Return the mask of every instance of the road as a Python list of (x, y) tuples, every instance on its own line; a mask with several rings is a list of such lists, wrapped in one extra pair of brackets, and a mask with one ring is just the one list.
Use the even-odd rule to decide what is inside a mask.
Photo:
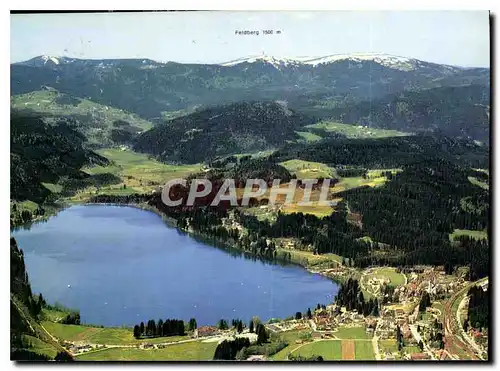
[[(470, 287), (483, 283), (489, 279), (487, 277), (467, 285), (456, 293), (445, 303), (443, 316), (444, 320), (445, 340), (445, 346), (447, 351), (452, 354), (454, 359), (462, 359), (456, 354), (460, 354), (464, 353), (468, 358), (475, 360), (479, 358), (472, 347), (467, 342), (462, 339), (461, 332), (462, 326), (457, 319), (457, 312), (453, 313), (453, 306), (456, 300), (466, 295)], [(454, 329), (455, 326), (457, 330)]]
[(456, 314), (457, 323), (459, 327), (462, 336), (470, 345), (475, 351), (477, 355), (481, 360), (485, 360), (483, 356), (482, 357), (483, 351), (475, 341), (464, 331), (460, 318), (460, 313), (467, 303), (468, 298), (465, 294), (460, 302)]

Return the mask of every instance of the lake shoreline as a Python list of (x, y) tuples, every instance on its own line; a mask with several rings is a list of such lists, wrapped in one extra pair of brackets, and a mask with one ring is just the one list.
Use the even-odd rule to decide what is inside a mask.
[[(31, 228), (25, 227), (23, 231), (13, 233), (16, 239), (30, 238), (33, 242), (36, 235), (36, 242), (27, 243), (25, 249), (28, 253), (28, 262), (38, 258), (38, 265), (34, 265), (30, 271), (36, 282), (45, 282), (49, 277), (44, 270), (45, 264), (40, 265), (40, 259), (35, 256), (44, 256), (43, 250), (33, 255), (32, 247), (36, 247), (35, 251), (46, 246), (56, 250), (49, 250), (53, 256), (74, 256), (77, 260), (84, 256), (87, 246), (100, 246), (98, 241), (99, 237), (94, 237), (82, 240), (79, 234), (86, 235), (88, 231), (95, 230), (95, 236), (99, 236), (104, 232), (103, 236), (117, 236), (119, 241), (123, 241), (121, 247), (130, 246), (136, 253), (138, 247), (144, 244), (144, 248), (149, 245), (160, 254), (156, 258), (156, 268), (151, 267), (144, 277), (152, 283), (153, 275), (159, 281), (175, 277), (179, 277), (186, 271), (180, 268), (184, 265), (173, 266), (165, 271), (162, 267), (161, 261), (166, 262), (176, 258), (186, 262), (186, 257), (199, 256), (198, 263), (193, 262), (193, 268), (200, 264), (200, 277), (219, 277), (215, 280), (222, 280), (229, 273), (228, 290), (236, 289), (241, 297), (240, 278), (246, 292), (249, 283), (251, 290), (249, 294), (250, 298), (256, 295), (257, 301), (252, 301), (252, 306), (240, 305), (249, 298), (245, 293), (245, 301), (237, 301), (232, 305), (245, 317), (249, 312), (259, 316), (265, 321), (272, 318), (285, 318), (299, 309), (302, 311), (319, 303), (329, 303), (337, 291), (338, 283), (330, 278), (305, 268), (304, 264), (299, 264), (286, 260), (269, 258), (253, 254), (236, 247), (235, 241), (230, 241), (208, 234), (200, 233), (189, 228), (179, 228), (175, 219), (166, 216), (160, 211), (150, 205), (143, 203), (91, 203), (72, 205), (61, 212), (65, 215), (55, 218), (50, 218), (51, 225), (45, 226), (46, 222), (33, 224), (32, 227), (37, 229), (34, 236), (28, 238)], [(57, 301), (73, 308), (78, 308), (84, 315), (81, 321), (90, 327), (96, 326), (113, 327), (125, 327), (130, 328), (133, 324), (134, 318), (130, 323), (130, 313), (126, 314), (126, 318), (113, 320), (114, 312), (96, 312), (93, 304), (85, 304), (79, 299), (72, 298), (66, 294), (62, 297), (46, 294), (49, 302)], [(171, 315), (180, 316), (185, 319), (194, 314), (197, 319), (199, 314), (207, 320), (207, 324), (212, 325), (216, 319), (211, 317), (217, 317), (218, 310), (221, 310), (220, 314), (224, 316), (231, 316), (230, 311), (231, 299), (215, 306), (208, 306), (209, 310), (207, 314), (198, 313), (199, 309), (189, 310), (189, 305), (200, 303), (199, 289), (194, 289), (192, 299), (188, 299), (188, 311), (184, 314), (182, 306), (177, 309), (170, 304), (164, 308)], [(72, 274), (68, 275), (59, 273), (54, 275), (50, 280), (60, 282), (59, 276), (64, 276), (65, 283), (70, 283), (72, 288), (86, 291), (88, 287), (93, 287), (93, 282), (100, 281), (100, 273), (93, 272), (85, 281), (90, 282), (90, 286), (82, 281), (71, 281)], [(54, 245), (48, 241), (59, 239), (59, 230), (64, 231), (64, 235), (71, 233), (76, 233), (70, 241), (80, 241), (76, 245), (72, 242), (70, 250), (66, 250), (66, 244), (58, 242)], [(110, 281), (106, 280), (106, 289), (102, 291), (103, 299), (99, 299), (106, 305), (105, 301), (109, 301), (112, 290), (117, 281), (113, 279)], [(113, 245), (103, 245), (103, 253), (102, 257), (99, 248), (91, 254), (99, 254), (101, 262), (109, 262), (108, 254), (114, 252)], [(205, 291), (207, 298), (215, 286), (204, 279), (198, 283), (196, 274), (189, 274), (196, 288), (198, 284), (209, 288)], [(262, 306), (262, 300), (274, 291), (276, 300), (275, 309), (270, 310), (266, 305)], [(201, 255), (190, 249), (185, 250), (181, 248), (183, 244), (200, 246), (206, 252), (200, 251)], [(59, 263), (55, 263), (58, 259), (53, 261), (59, 268), (54, 265), (55, 271), (64, 272), (66, 269), (64, 260)], [(87, 217), (93, 217), (102, 218), (101, 214), (105, 217), (112, 217), (114, 221), (107, 222), (103, 219), (96, 219), (97, 224)], [(133, 213), (132, 208), (141, 211), (148, 211), (157, 215), (143, 216), (137, 212)], [(48, 290), (42, 285), (35, 289), (41, 292), (53, 293), (52, 289)], [(245, 267), (255, 264), (263, 268), (254, 269)], [(132, 307), (127, 298), (123, 303), (127, 308)], [(138, 236), (143, 232), (141, 225), (146, 227), (144, 238)], [(154, 269), (160, 269), (158, 276), (151, 274)], [(166, 241), (185, 241), (181, 244), (177, 243), (172, 244)], [(246, 259), (246, 263), (233, 262), (233, 258), (242, 261)], [(99, 209), (86, 208), (93, 205), (100, 206)], [(159, 314), (156, 309), (151, 312), (155, 317)], [(217, 266), (226, 267), (222, 269), (210, 270)], [(142, 309), (142, 313), (147, 317), (149, 312)], [(145, 220), (146, 224), (136, 224), (140, 220)], [(276, 278), (270, 280), (266, 277), (270, 274)], [(297, 293), (291, 296), (285, 293), (288, 291)], [(147, 239), (150, 234), (149, 228), (152, 228), (151, 240)], [(73, 211), (67, 210), (72, 206), (78, 207)], [(262, 289), (254, 291), (253, 284)], [(166, 247), (171, 246), (174, 250), (163, 248), (164, 243)], [(116, 312), (116, 316), (123, 316), (122, 312)], [(210, 252), (210, 250), (220, 250), (220, 253)], [(173, 275), (169, 273), (165, 274), (161, 272), (177, 272)], [(119, 206), (129, 210), (120, 211)], [(173, 293), (177, 292), (177, 288), (171, 288)], [(115, 224), (117, 225), (117, 233), (113, 229)], [(164, 228), (171, 232), (160, 232)], [(128, 250), (122, 250), (130, 257)], [(110, 270), (101, 265), (101, 269)], [(64, 227), (68, 225), (68, 229), (59, 229)], [(132, 264), (143, 264), (139, 261)], [(239, 272), (243, 273), (239, 279)], [(156, 219), (159, 215), (162, 220)], [(286, 278), (285, 280), (277, 278), (280, 277)], [(136, 313), (141, 313), (140, 308)], [(244, 269), (240, 270), (240, 264)], [(259, 277), (256, 281), (253, 277)], [(137, 286), (131, 285), (137, 290)], [(307, 285), (313, 285), (306, 289)], [(48, 231), (40, 234), (43, 230)], [(124, 237), (123, 233), (130, 238)], [(237, 286), (234, 287), (235, 279)], [(136, 312), (132, 312), (134, 317)], [(290, 280), (286, 283), (289, 276)], [(282, 294), (277, 295), (278, 291)], [(168, 237), (159, 237), (163, 235)], [(76, 252), (75, 256), (72, 251)], [(152, 262), (155, 260), (147, 260)]]

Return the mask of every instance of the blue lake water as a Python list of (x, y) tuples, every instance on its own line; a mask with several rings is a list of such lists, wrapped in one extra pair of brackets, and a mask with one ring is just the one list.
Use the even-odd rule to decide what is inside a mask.
[(174, 228), (169, 227), (154, 213), (130, 207), (92, 205), (70, 207), (43, 223), (34, 224), (28, 229), (21, 229), (12, 232), (24, 254), (27, 268), (33, 292), (41, 292), (49, 303), (59, 302), (70, 308), (79, 308), (83, 322), (109, 326), (132, 325), (151, 319), (177, 318), (187, 320), (195, 316), (199, 325), (214, 324), (220, 319), (242, 318), (246, 323), (255, 314), (265, 321), (274, 317), (283, 318), (317, 305), (331, 302), (338, 289), (335, 283), (326, 278), (292, 265), (282, 265), (234, 256), (223, 250), (198, 241)]

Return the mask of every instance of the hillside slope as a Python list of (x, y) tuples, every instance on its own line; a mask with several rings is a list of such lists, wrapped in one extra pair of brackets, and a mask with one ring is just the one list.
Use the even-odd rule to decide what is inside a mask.
[(41, 295), (33, 295), (24, 260), (24, 255), (23, 251), (19, 249), (15, 239), (11, 237), (10, 242), (10, 264), (11, 268), (10, 279), (11, 283), (10, 294), (10, 318), (11, 360), (35, 361), (62, 360), (69, 360), (72, 358), (62, 346), (56, 341), (52, 337), (40, 324), (38, 319), (44, 300)]
[(107, 164), (108, 160), (83, 146), (84, 136), (69, 128), (64, 122), (57, 125), (49, 125), (38, 117), (24, 116), (13, 114), (11, 120), (10, 162), (11, 166), (11, 199), (20, 200), (31, 200), (37, 202), (43, 201), (51, 192), (41, 184), (42, 182), (55, 183), (62, 177), (78, 177), (82, 174), (80, 170), (84, 165), (95, 164)]
[(157, 126), (139, 136), (134, 146), (135, 150), (152, 154), (165, 161), (188, 163), (197, 163), (222, 155), (269, 149), (283, 144), (287, 141), (297, 139), (296, 130), (301, 127), (313, 123), (313, 121), (288, 109), (283, 105), (273, 102), (246, 102), (211, 108), (178, 118)]
[(415, 132), (422, 131), (439, 131), (451, 136), (461, 136), (488, 142), (490, 127), (490, 87), (483, 85), (471, 85), (456, 87), (443, 87), (415, 92), (406, 92), (396, 95), (392, 95), (379, 99), (352, 104), (342, 108), (336, 108), (331, 111), (332, 117), (349, 124), (356, 124), (379, 128), (411, 131)]
[(139, 117), (135, 114), (112, 107), (100, 104), (87, 99), (78, 98), (52, 90), (45, 89), (11, 97), (11, 109), (26, 115), (32, 115), (41, 117), (50, 122), (65, 121), (74, 129), (84, 135), (89, 145), (95, 148), (105, 146), (130, 143), (136, 135), (152, 127), (152, 123)]

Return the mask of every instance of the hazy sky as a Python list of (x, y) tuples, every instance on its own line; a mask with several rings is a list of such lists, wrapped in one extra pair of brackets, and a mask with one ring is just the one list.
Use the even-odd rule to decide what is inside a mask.
[[(220, 12), (61, 14), (11, 15), (11, 62), (21, 61), (40, 55), (66, 56), (91, 59), (112, 58), (149, 58), (153, 60), (204, 63), (224, 62), (247, 56), (264, 54), (275, 56), (320, 56), (343, 53), (370, 52), (379, 52), (415, 58), (433, 62), (465, 66), (489, 67), (489, 16), (487, 11), (395, 11), (391, 12), (371, 11), (269, 12)], [(236, 30), (260, 31), (259, 35), (235, 35)], [(264, 35), (262, 30), (280, 30), (282, 34)]]

